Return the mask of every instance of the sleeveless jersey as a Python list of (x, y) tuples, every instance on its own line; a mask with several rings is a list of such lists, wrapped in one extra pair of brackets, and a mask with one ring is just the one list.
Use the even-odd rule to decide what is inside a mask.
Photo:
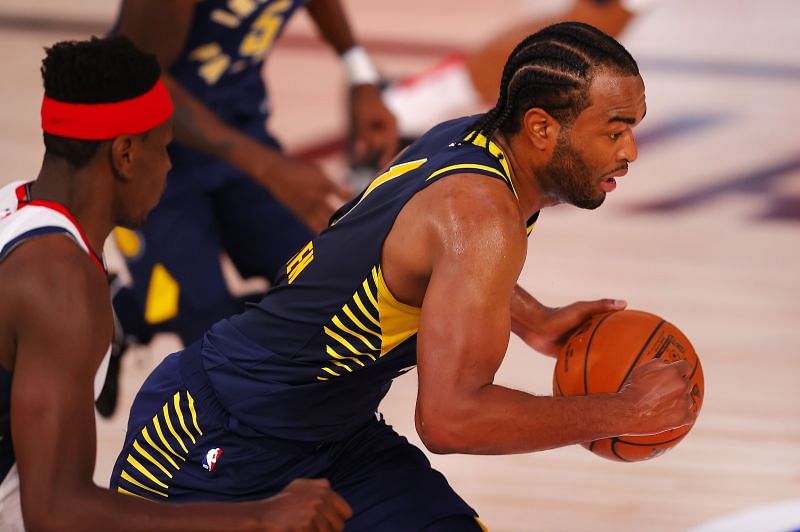
[(267, 95), (262, 76), (263, 61), (295, 11), (304, 4), (305, 0), (203, 0), (196, 3), (190, 30), (181, 54), (169, 72), (181, 85), (202, 101), (226, 122), (237, 122), (242, 118), (260, 118), (261, 122), (268, 111)]
[[(29, 189), (31, 183), (19, 181), (11, 183), (0, 189), (0, 264), (15, 249), (30, 239), (45, 235), (62, 234), (70, 238), (88, 254), (95, 264), (105, 272), (105, 267), (101, 257), (94, 254), (75, 219), (62, 205), (48, 201), (30, 200)], [(16, 469), (11, 434), (10, 417), (12, 372), (0, 366), (0, 506), (11, 511), (15, 508), (19, 509)], [(110, 352), (110, 347), (99, 367), (94, 382), (95, 398), (104, 384)]]
[[(481, 135), (471, 141), (465, 140), (476, 117), (467, 117), (440, 124), (407, 148), (388, 171), (374, 179), (364, 191), (334, 215), (331, 226), (288, 261), (276, 284), (261, 301), (241, 314), (215, 324), (202, 340), (202, 364), (219, 400), (233, 417), (259, 432), (287, 439), (330, 442), (346, 435), (372, 416), (390, 386), (391, 380), (416, 365), (416, 338), (420, 309), (402, 303), (393, 296), (383, 278), (380, 261), (383, 243), (403, 206), (420, 190), (451, 174), (470, 173), (504, 181), (515, 196), (507, 162), (500, 148)], [(537, 215), (529, 223), (529, 234)]]

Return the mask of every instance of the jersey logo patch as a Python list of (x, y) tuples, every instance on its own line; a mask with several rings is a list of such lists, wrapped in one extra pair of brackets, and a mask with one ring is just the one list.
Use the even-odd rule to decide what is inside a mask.
[(202, 461), (202, 466), (211, 473), (215, 470), (217, 462), (223, 454), (223, 450), (220, 448), (213, 448), (208, 450), (205, 456)]

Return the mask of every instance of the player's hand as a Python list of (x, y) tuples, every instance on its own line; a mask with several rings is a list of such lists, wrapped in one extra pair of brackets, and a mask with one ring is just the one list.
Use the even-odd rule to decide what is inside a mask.
[(344, 522), (353, 514), (350, 506), (338, 495), (331, 489), (328, 481), (324, 479), (296, 479), (277, 495), (265, 501), (265, 513), (263, 518), (267, 526), (266, 530), (273, 532), (341, 531), (344, 527)]
[(353, 162), (358, 163), (377, 162), (377, 168), (381, 168), (391, 161), (392, 157), (397, 153), (398, 145), (398, 136), (396, 119), (383, 102), (378, 86), (369, 84), (356, 85), (351, 90), (351, 118), (354, 137)]
[(576, 302), (563, 307), (551, 308), (546, 307), (534, 316), (525, 316), (520, 319), (526, 322), (518, 328), (525, 331), (519, 335), (530, 347), (543, 354), (555, 357), (571, 334), (576, 328), (594, 315), (614, 311), (622, 310), (628, 305), (625, 301), (610, 299), (600, 299), (602, 300)]
[(352, 197), (352, 191), (348, 188), (338, 184), (328, 178), (318, 166), (309, 162), (288, 158), (283, 158), (278, 167), (269, 167), (265, 168), (263, 177), (257, 181), (267, 182), (271, 192), (303, 222), (317, 234), (325, 229), (331, 216), (341, 205)]
[(644, 435), (655, 434), (671, 429), (692, 424), (695, 420), (694, 401), (691, 394), (692, 384), (689, 376), (692, 369), (688, 361), (682, 360), (669, 364), (660, 359), (655, 359), (635, 368), (623, 386), (620, 394), (632, 408), (632, 428), (626, 434), (633, 435)]

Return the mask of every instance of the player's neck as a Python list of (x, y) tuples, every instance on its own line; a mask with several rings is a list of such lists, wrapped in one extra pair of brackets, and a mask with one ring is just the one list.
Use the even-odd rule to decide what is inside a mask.
[(549, 196), (542, 187), (540, 182), (535, 173), (535, 169), (533, 164), (518, 157), (515, 153), (526, 153), (526, 149), (518, 144), (522, 141), (515, 136), (508, 138), (504, 135), (498, 134), (495, 139), (502, 149), (508, 162), (511, 173), (511, 179), (518, 197), (520, 208), (524, 221), (535, 213), (546, 207), (554, 205), (558, 202)]
[(111, 215), (111, 201), (102, 197), (105, 193), (96, 167), (91, 162), (79, 170), (75, 170), (67, 162), (57, 158), (46, 156), (36, 180), (31, 187), (31, 199), (49, 201), (63, 205), (75, 218), (89, 241), (89, 245), (96, 254), (102, 254), (103, 245), (114, 224)]

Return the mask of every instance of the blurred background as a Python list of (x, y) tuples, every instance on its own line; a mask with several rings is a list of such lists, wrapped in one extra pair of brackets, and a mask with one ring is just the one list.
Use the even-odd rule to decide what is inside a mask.
[[(527, 262), (519, 283), (548, 305), (559, 306), (578, 299), (625, 298), (631, 307), (657, 313), (681, 328), (695, 345), (705, 369), (706, 392), (703, 410), (691, 434), (674, 450), (650, 462), (627, 464), (606, 461), (577, 446), (534, 454), (496, 457), (430, 456), (432, 460), (493, 531), (688, 530), (706, 524), (706, 530), (770, 530), (800, 527), (800, 276), (800, 2), (795, 0), (678, 0), (655, 2), (638, 14), (619, 38), (639, 62), (647, 90), (647, 118), (638, 129), (639, 159), (596, 213), (560, 206), (544, 212), (530, 241)], [(115, 19), (117, 3), (101, 0), (79, 2), (3, 0), (0, 4), (0, 45), (4, 75), (0, 76), (0, 183), (36, 177), (43, 152), (38, 112), (42, 94), (39, 66), (46, 44), (103, 34)], [(518, 22), (558, 13), (566, 3), (559, 0), (410, 0), (406, 2), (343, 0), (357, 35), (387, 79), (402, 79), (432, 67), (452, 52), (472, 50)], [(336, 179), (345, 180), (349, 169), (343, 148), (347, 130), (345, 74), (334, 54), (322, 43), (304, 12), (292, 20), (266, 64), (274, 111), (269, 126), (291, 153), (316, 160)], [(121, 446), (131, 399), (148, 373), (166, 354), (181, 347), (175, 336), (161, 335), (148, 348), (135, 348), (123, 360), (122, 402), (114, 419), (98, 419), (99, 448), (95, 481), (107, 486), (111, 466)], [(514, 338), (496, 381), (537, 394), (550, 394), (553, 360), (535, 354)], [(413, 371), (396, 382), (382, 409), (390, 424), (418, 444), (412, 421), (417, 382)], [(234, 291), (259, 285), (259, 280), (243, 282), (228, 268)], [(106, 250), (113, 270), (123, 268), (111, 243)]]

